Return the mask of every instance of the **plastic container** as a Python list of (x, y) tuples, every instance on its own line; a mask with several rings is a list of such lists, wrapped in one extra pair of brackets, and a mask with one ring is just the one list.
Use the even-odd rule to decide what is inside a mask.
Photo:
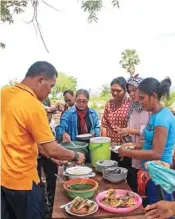
[[(85, 179), (75, 178), (77, 179), (73, 179), (66, 181), (63, 185), (64, 190), (66, 191), (69, 198), (73, 199), (77, 197), (78, 196), (82, 198), (88, 199), (93, 197), (95, 192), (98, 188), (98, 184), (95, 180), (89, 179)], [(67, 186), (67, 185), (70, 186), (74, 184), (78, 184), (76, 183), (86, 184), (90, 184), (94, 187), (92, 189), (84, 190), (78, 190), (80, 191), (69, 189)]]
[(111, 139), (107, 137), (94, 137), (96, 138), (91, 138), (90, 141), (89, 147), (91, 159), (92, 165), (94, 167), (96, 167), (96, 163), (97, 161), (106, 160), (110, 160), (111, 158), (111, 149), (110, 151), (111, 143)]
[(103, 173), (104, 170), (111, 167), (118, 167), (118, 162), (113, 160), (105, 160), (101, 161), (97, 161), (96, 164), (96, 171)]
[(61, 143), (62, 146), (68, 149), (76, 152), (80, 152), (84, 154), (86, 158), (88, 155), (88, 143), (80, 141), (74, 141), (72, 142), (76, 145), (75, 146), (71, 143)]
[[(99, 206), (105, 210), (112, 213), (118, 213), (122, 214), (123, 213), (127, 213), (132, 211), (140, 207), (142, 203), (142, 201), (141, 197), (137, 194), (132, 192), (134, 194), (135, 198), (134, 197), (135, 201), (135, 205), (134, 205), (130, 207), (123, 208), (117, 207), (119, 208), (115, 208), (108, 206), (107, 206), (101, 203), (101, 201), (105, 196), (107, 191), (105, 191), (100, 193), (99, 193), (96, 198), (96, 201)], [(116, 194), (119, 196), (124, 196), (127, 192), (131, 192), (132, 191), (122, 190), (116, 190)]]
[(112, 168), (108, 168), (103, 171), (103, 178), (109, 181), (110, 182), (114, 183), (118, 183), (126, 179), (127, 178), (128, 170), (126, 168), (118, 167), (110, 167)]

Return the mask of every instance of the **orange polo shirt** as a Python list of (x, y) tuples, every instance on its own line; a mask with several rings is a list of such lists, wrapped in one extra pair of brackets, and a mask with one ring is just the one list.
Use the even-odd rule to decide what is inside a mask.
[(33, 182), (37, 184), (39, 183), (39, 179), (37, 171), (37, 162), (38, 150), (37, 143), (41, 143), (50, 142), (55, 140), (48, 123), (46, 111), (44, 109), (41, 103), (37, 98), (35, 94), (32, 90), (25, 86), (21, 84), (15, 84), (17, 85), (8, 88), (2, 89), (1, 96), (1, 114), (2, 112), (1, 121), (1, 146), (1, 185), (7, 188), (17, 190), (31, 190)]

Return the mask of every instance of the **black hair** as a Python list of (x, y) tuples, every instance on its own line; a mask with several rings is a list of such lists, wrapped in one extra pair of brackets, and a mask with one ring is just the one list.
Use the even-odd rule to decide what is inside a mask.
[(145, 79), (139, 84), (138, 89), (142, 92), (148, 94), (150, 97), (153, 93), (157, 94), (158, 99), (159, 101), (162, 97), (169, 98), (171, 83), (171, 79), (168, 77), (163, 80), (160, 83), (157, 79), (153, 78), (150, 77)]
[(54, 66), (51, 64), (45, 61), (38, 61), (36, 62), (30, 66), (30, 67), (27, 72), (25, 77), (33, 77), (38, 76), (42, 74), (46, 76), (47, 78), (51, 78), (55, 76), (56, 76), (57, 78), (58, 74)]
[(121, 85), (119, 86), (123, 88), (123, 90), (127, 91), (126, 90), (126, 88), (127, 82), (124, 77), (118, 77), (114, 79), (113, 79), (111, 83), (110, 84), (111, 86), (115, 84)]
[(82, 95), (86, 96), (86, 97), (89, 101), (89, 92), (87, 90), (83, 89), (79, 89), (76, 93), (76, 97), (81, 94), (84, 94)]
[(74, 92), (72, 90), (68, 89), (63, 92), (63, 96), (64, 96), (68, 93), (73, 96), (74, 96)]

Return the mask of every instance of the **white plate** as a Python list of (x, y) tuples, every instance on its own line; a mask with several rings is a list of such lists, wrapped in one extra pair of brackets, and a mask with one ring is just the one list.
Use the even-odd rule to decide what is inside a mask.
[(83, 217), (93, 214), (98, 211), (99, 206), (98, 205), (96, 202), (89, 200), (88, 199), (88, 203), (95, 203), (96, 205), (96, 210), (93, 212), (88, 214), (80, 215), (75, 214), (71, 212), (69, 208), (70, 204), (65, 206), (65, 211), (69, 214), (79, 217)]
[(82, 140), (80, 139), (84, 140), (88, 140), (93, 137), (93, 135), (89, 133), (85, 134), (77, 135), (76, 138)]
[(71, 167), (66, 169), (66, 172), (70, 175), (75, 175), (79, 176), (80, 175), (84, 175), (88, 174), (92, 172), (92, 169), (88, 167), (84, 166), (74, 166), (76, 167)]
[(116, 146), (111, 146), (110, 148), (114, 153), (118, 153), (118, 149), (122, 146), (120, 145)]

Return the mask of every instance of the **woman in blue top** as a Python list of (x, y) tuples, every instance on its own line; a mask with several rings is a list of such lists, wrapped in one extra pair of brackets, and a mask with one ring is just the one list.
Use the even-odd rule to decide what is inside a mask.
[(66, 111), (65, 111), (60, 120), (60, 124), (56, 127), (56, 139), (59, 141), (67, 142), (74, 141), (76, 140), (76, 136), (80, 134), (92, 133), (94, 137), (96, 137), (100, 136), (100, 128), (98, 115), (94, 109), (88, 107), (89, 96), (89, 92), (87, 90), (81, 89), (76, 92), (76, 101), (75, 106), (72, 107)]
[[(139, 185), (141, 185), (139, 190), (142, 195), (145, 191), (147, 198), (147, 204), (151, 204), (158, 201), (157, 193), (158, 189), (156, 185), (149, 179), (144, 167), (145, 162), (152, 160), (161, 160), (169, 166), (172, 162), (172, 156), (173, 148), (175, 144), (175, 119), (172, 113), (168, 108), (164, 107), (161, 103), (161, 99), (164, 97), (168, 97), (171, 84), (171, 81), (168, 77), (161, 82), (154, 78), (147, 78), (142, 81), (138, 87), (139, 101), (143, 107), (145, 111), (151, 112), (150, 120), (144, 130), (144, 143), (136, 146), (135, 150), (127, 150), (124, 146), (119, 149), (120, 156), (127, 156), (135, 159), (142, 160), (142, 171), (138, 175), (138, 181)], [(164, 193), (165, 200), (171, 200), (172, 196), (168, 194)], [(142, 150), (138, 150), (140, 146)]]

